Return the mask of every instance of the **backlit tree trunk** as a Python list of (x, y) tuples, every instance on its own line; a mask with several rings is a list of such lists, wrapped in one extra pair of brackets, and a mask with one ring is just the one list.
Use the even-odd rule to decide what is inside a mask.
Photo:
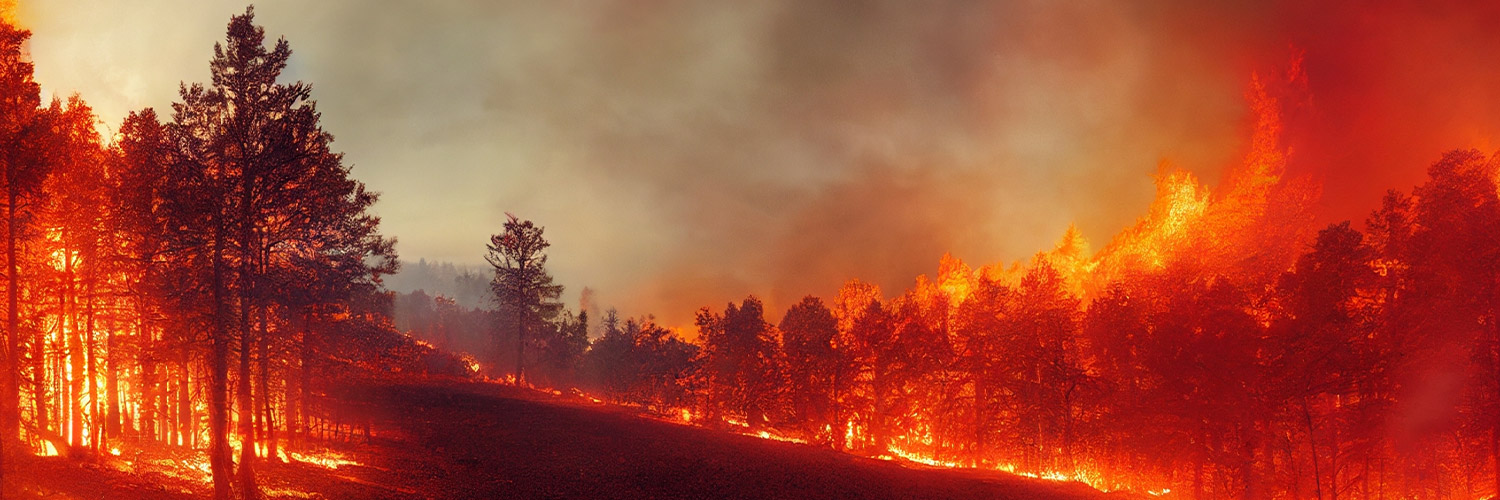
[[(20, 393), (19, 389), (21, 362), (22, 357), (19, 326), (19, 274), (17, 258), (17, 220), (16, 213), (18, 198), (15, 186), (8, 186), (7, 193), (6, 215), (7, 235), (6, 239), (7, 279), (6, 286), (8, 299), (6, 336), (8, 340), (8, 354), (6, 360), (3, 402), (0, 402), (0, 443), (0, 485), (3, 485), (4, 458), (7, 447), (13, 448), (17, 445), (20, 426)], [(40, 423), (45, 421), (44, 412), (39, 411), (36, 418)], [(7, 179), (7, 185), (13, 183), (12, 179)], [(14, 168), (6, 168), (9, 173)], [(35, 398), (33, 402), (39, 402), (39, 398)]]
[[(240, 298), (239, 328), (240, 332), (239, 348), (240, 352), (237, 381), (237, 397), (238, 431), (241, 447), (238, 474), (242, 491), (247, 493), (255, 491), (255, 479), (253, 463), (255, 459), (255, 442), (253, 422), (254, 416), (254, 403), (251, 391), (252, 380), (251, 365), (251, 358), (253, 350), (252, 335), (253, 329), (249, 321), (250, 315), (250, 301), (248, 292), (242, 292)], [(240, 286), (246, 290), (250, 287), (249, 283), (242, 282)]]
[(267, 313), (266, 308), (262, 307), (259, 312), (258, 324), (259, 352), (258, 359), (259, 363), (260, 401), (260, 419), (262, 423), (262, 440), (266, 442), (266, 459), (271, 460), (277, 460), (277, 445), (275, 421), (273, 417), (271, 384), (270, 341), (267, 329)]
[(210, 360), (211, 371), (210, 388), (211, 395), (210, 414), (211, 448), (210, 459), (215, 500), (229, 500), (231, 496), (231, 449), (228, 442), (228, 372), (230, 335), (225, 320), (225, 302), (227, 298), (224, 281), (222, 224), (217, 224), (214, 230), (211, 279), (212, 301), (212, 346)]
[[(78, 301), (73, 248), (65, 243), (63, 251), (65, 265), (64, 274), (65, 283), (64, 289), (65, 313), (69, 326), (64, 329), (66, 338), (68, 363), (65, 367), (69, 393), (65, 399), (68, 418), (67, 427), (68, 445), (73, 446), (83, 446), (83, 428), (85, 421), (82, 402), (85, 378), (83, 372), (85, 363), (83, 345), (83, 332), (79, 325)], [(63, 238), (65, 242), (71, 234), (65, 234)]]

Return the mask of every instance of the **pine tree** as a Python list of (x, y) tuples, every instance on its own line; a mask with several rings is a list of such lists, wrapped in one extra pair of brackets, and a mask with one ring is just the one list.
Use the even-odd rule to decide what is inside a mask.
[(19, 444), (16, 440), (20, 426), (20, 362), (22, 354), (20, 324), (20, 289), (22, 278), (20, 271), (18, 246), (27, 234), (29, 213), (34, 207), (42, 181), (47, 175), (48, 163), (42, 160), (46, 150), (38, 147), (38, 137), (47, 130), (37, 118), (40, 101), (40, 88), (33, 80), (33, 66), (21, 52), (31, 33), (0, 21), (0, 158), (3, 162), (4, 201), (6, 230), (5, 234), (7, 306), (6, 333), (8, 344), (4, 354), (4, 378), (0, 393), (0, 457)]
[(563, 290), (562, 286), (553, 283), (553, 279), (545, 267), (547, 256), (544, 251), (551, 245), (543, 236), (544, 228), (507, 213), (509, 220), (505, 223), (503, 232), (492, 236), (486, 259), (496, 272), (490, 286), (498, 305), (512, 312), (510, 320), (515, 329), (516, 339), (515, 385), (520, 386), (524, 381), (525, 347), (531, 332), (539, 330), (543, 322), (553, 319), (561, 310), (562, 305), (558, 300)]
[[(378, 290), (379, 276), (395, 271), (394, 241), (378, 235), (379, 218), (367, 213), (378, 197), (350, 177), (340, 155), (330, 150), (332, 136), (321, 129), (310, 86), (303, 83), (276, 83), (292, 52), (284, 38), (267, 48), (264, 29), (255, 25), (252, 7), (231, 18), (224, 44), (216, 44), (210, 65), (212, 86), (183, 86), (180, 103), (174, 105), (173, 140), (178, 169), (173, 206), (177, 216), (172, 225), (183, 247), (196, 247), (208, 262), (213, 348), (211, 356), (213, 453), (216, 498), (228, 495), (227, 416), (229, 343), (239, 340), (236, 394), (241, 452), (238, 483), (244, 492), (254, 491), (255, 420), (271, 421), (268, 408), (270, 360), (269, 309), (274, 298), (305, 313), (309, 307), (371, 296)], [(259, 356), (260, 407), (253, 398), (254, 357)], [(304, 381), (308, 362), (308, 331), (302, 335)]]

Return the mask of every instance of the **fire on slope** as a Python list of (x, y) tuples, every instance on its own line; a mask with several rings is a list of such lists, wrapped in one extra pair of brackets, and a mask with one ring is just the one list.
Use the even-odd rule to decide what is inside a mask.
[[(1259, 83), (1253, 85), (1249, 96), (1256, 119), (1251, 147), (1243, 164), (1230, 170), (1219, 190), (1208, 188), (1191, 172), (1163, 162), (1155, 175), (1156, 194), (1145, 215), (1114, 237), (1099, 252), (1092, 252), (1090, 243), (1075, 226), (1069, 226), (1055, 247), (1035, 256), (1057, 270), (1080, 298), (1088, 299), (1109, 283), (1131, 274), (1160, 271), (1170, 263), (1193, 258), (1226, 269), (1234, 267), (1226, 264), (1248, 249), (1268, 246), (1269, 237), (1255, 238), (1261, 229), (1280, 227), (1295, 233), (1294, 241), (1305, 241), (1311, 234), (1310, 203), (1317, 198), (1318, 187), (1303, 179), (1283, 181), (1286, 158), (1278, 139), (1281, 129), (1276, 100)], [(987, 278), (1013, 284), (1019, 281), (1024, 267), (1022, 262), (991, 264), (976, 270), (947, 254), (940, 263), (936, 286), (954, 306), (968, 297), (978, 280)], [(1270, 266), (1276, 273), (1286, 269), (1285, 263)], [(1273, 211), (1271, 205), (1282, 202), (1291, 203)]]
[[(1249, 148), (1241, 164), (1229, 170), (1217, 190), (1204, 185), (1190, 172), (1163, 163), (1155, 176), (1156, 194), (1145, 215), (1109, 241), (1099, 252), (1091, 252), (1089, 243), (1075, 227), (1069, 227), (1055, 248), (1037, 255), (1031, 267), (1041, 263), (1055, 270), (1068, 294), (1079, 299), (1080, 308), (1121, 278), (1161, 272), (1170, 266), (1179, 265), (1242, 272), (1246, 281), (1264, 280), (1288, 270), (1301, 246), (1312, 237), (1311, 203), (1319, 193), (1315, 185), (1300, 179), (1284, 180), (1286, 154), (1280, 142), (1281, 125), (1279, 104), (1256, 79), (1247, 95), (1254, 122)], [(1084, 483), (1102, 491), (1131, 491), (1158, 496), (1172, 493), (1170, 477), (1059, 450), (1069, 458), (1063, 460), (994, 456), (982, 450), (964, 450), (934, 433), (943, 417), (933, 408), (917, 408), (900, 420), (903, 426), (886, 443), (887, 456), (939, 467), (967, 467), (998, 470), (1033, 478)], [(920, 277), (913, 295), (918, 302), (947, 304), (950, 319), (985, 279), (1017, 287), (1025, 277), (1026, 264), (994, 264), (974, 270), (957, 259), (944, 255), (935, 283)], [(856, 449), (861, 425), (850, 420), (847, 448)], [(959, 394), (972, 397), (972, 385), (961, 388)], [(1246, 262), (1245, 255), (1262, 256), (1257, 260)], [(951, 339), (959, 347), (964, 339)]]
[[(105, 265), (87, 243), (91, 236), (64, 225), (47, 228), (28, 249), (30, 283), (17, 289), (21, 315), (11, 352), (17, 352), (19, 422), (14, 422), (18, 440), (34, 456), (82, 457), (131, 474), (157, 475), (188, 486), (211, 484), (208, 363), (199, 347), (207, 344), (202, 324), (176, 324), (163, 313), (164, 299), (151, 296), (128, 270)], [(253, 412), (229, 411), (229, 429), (239, 429), (242, 417), (250, 418), (256, 460), (281, 463), (298, 463), (330, 470), (362, 465), (354, 457), (313, 445), (327, 441), (349, 441), (369, 435), (368, 422), (349, 401), (329, 392), (371, 376), (409, 377), (413, 373), (442, 373), (461, 377), (479, 370), (476, 360), (444, 354), (377, 323), (332, 309), (291, 319), (261, 316), (257, 340), (267, 343), (265, 350), (252, 350)], [(308, 360), (303, 342), (309, 327), (319, 329), (324, 355)], [(239, 433), (231, 430), (225, 439), (232, 456), (239, 459), (243, 446)], [(231, 396), (231, 406), (244, 400)], [(230, 386), (239, 380), (231, 374)]]
[[(893, 324), (890, 315), (877, 318), (885, 332), (861, 339), (856, 335), (865, 304), (880, 300), (879, 290), (859, 282), (847, 284), (837, 302), (838, 343), (846, 344), (855, 362), (866, 366), (854, 372), (852, 386), (836, 395), (838, 419), (817, 431), (799, 430), (780, 436), (769, 421), (748, 422), (738, 417), (723, 420), (741, 433), (771, 439), (815, 442), (871, 456), (936, 466), (990, 469), (1045, 480), (1081, 482), (1103, 491), (1131, 491), (1155, 496), (1170, 495), (1183, 481), (1178, 472), (1140, 467), (1109, 455), (1107, 450), (1071, 441), (1067, 423), (1079, 418), (1066, 400), (1075, 388), (1048, 396), (1023, 392), (1044, 385), (1044, 377), (1071, 377), (1061, 365), (1078, 366), (1080, 379), (1097, 369), (1088, 359), (1063, 360), (1084, 355), (1073, 345), (1078, 339), (1051, 339), (1024, 333), (1064, 319), (1070, 313), (1048, 316), (1047, 311), (1080, 311), (1115, 282), (1177, 268), (1212, 269), (1245, 283), (1265, 283), (1288, 270), (1312, 234), (1311, 202), (1319, 195), (1315, 184), (1285, 177), (1286, 160), (1277, 100), (1256, 80), (1247, 95), (1254, 120), (1249, 146), (1242, 163), (1229, 170), (1216, 190), (1204, 185), (1192, 173), (1163, 164), (1155, 178), (1157, 193), (1146, 214), (1096, 252), (1078, 230), (1070, 226), (1057, 246), (1036, 256), (1030, 263), (993, 264), (975, 269), (949, 255), (943, 256), (936, 279), (920, 276), (912, 290), (885, 303), (887, 314), (903, 315), (909, 323)], [(988, 313), (992, 318), (1018, 315), (1028, 322), (1014, 338), (992, 339), (992, 327), (978, 325), (968, 333), (958, 333), (967, 306), (994, 300), (995, 286), (1005, 287), (1019, 302), (1010, 310)], [(1017, 372), (1001, 374), (1021, 388), (1001, 396), (972, 376), (994, 358), (1019, 359)], [(1006, 438), (1027, 443), (996, 446), (985, 442), (995, 431), (972, 423), (997, 417), (1032, 428), (1007, 430)], [(1057, 437), (1043, 438), (1039, 417), (1064, 421)], [(891, 339), (906, 336), (921, 340), (890, 348)], [(894, 386), (889, 371), (904, 370), (906, 379)], [(1050, 287), (1060, 290), (1060, 297), (1033, 291)], [(974, 401), (1012, 401), (991, 408)], [(907, 400), (906, 406), (892, 407), (891, 399)], [(910, 368), (923, 356), (923, 368)], [(1043, 397), (1059, 398), (1065, 402), (1041, 401)]]
[[(1082, 483), (1104, 492), (1121, 491), (1143, 492), (1153, 496), (1161, 496), (1172, 492), (1169, 488), (1152, 489), (1148, 484), (1127, 481), (1119, 477), (1110, 477), (1083, 466), (1069, 471), (1044, 470), (1032, 471), (1008, 462), (992, 462), (973, 460), (951, 460), (935, 458), (933, 454), (908, 450), (907, 444), (891, 444), (883, 454), (873, 455), (877, 460), (902, 461), (934, 467), (992, 470), (1039, 480)], [(756, 429), (745, 420), (724, 416), (723, 420), (730, 432), (754, 438), (806, 445), (815, 444), (806, 439), (765, 428)], [(708, 422), (688, 408), (659, 412), (636, 405), (626, 405), (661, 415), (660, 420), (683, 425), (699, 427), (711, 426), (714, 422)], [(845, 424), (842, 446), (847, 450), (857, 450), (857, 445), (867, 432), (851, 421)], [(931, 434), (911, 435), (896, 436), (896, 441), (913, 445), (931, 447), (935, 441)], [(598, 405), (611, 404), (598, 397), (573, 388), (571, 395)], [(543, 390), (556, 396), (563, 396), (563, 391)]]

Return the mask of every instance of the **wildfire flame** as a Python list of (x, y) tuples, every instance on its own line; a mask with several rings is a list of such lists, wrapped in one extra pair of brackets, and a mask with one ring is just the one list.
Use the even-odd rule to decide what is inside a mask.
[(348, 466), (358, 466), (362, 464), (343, 455), (332, 451), (328, 451), (318, 454), (306, 454), (294, 452), (287, 452), (287, 456), (292, 460), (297, 462), (309, 464), (332, 470)]
[[(1246, 269), (1263, 277), (1286, 272), (1296, 255), (1267, 252), (1267, 238), (1281, 239), (1275, 243), (1306, 241), (1311, 233), (1306, 214), (1318, 191), (1311, 184), (1290, 182), (1283, 177), (1287, 156), (1280, 142), (1280, 106), (1256, 80), (1249, 93), (1254, 121), (1253, 136), (1242, 163), (1231, 169), (1217, 188), (1206, 187), (1193, 173), (1163, 163), (1155, 176), (1156, 195), (1143, 216), (1096, 251), (1075, 225), (1068, 227), (1054, 247), (1036, 255), (1032, 265), (996, 263), (975, 269), (952, 255), (943, 255), (935, 279), (920, 276), (908, 294), (892, 300), (895, 308), (915, 306), (921, 315), (953, 321), (963, 306), (989, 281), (1012, 287), (1019, 286), (1030, 268), (1049, 267), (1077, 307), (1084, 307), (1108, 285), (1129, 277), (1159, 273), (1180, 263), (1198, 264), (1215, 269)], [(985, 451), (955, 450), (933, 433), (941, 416), (917, 402), (915, 409), (884, 424), (887, 436), (871, 435), (874, 419), (867, 415), (850, 415), (841, 422), (842, 448), (881, 458), (938, 467), (994, 470), (1041, 480), (1082, 483), (1102, 491), (1131, 491), (1154, 496), (1171, 495), (1172, 476), (1133, 471), (1091, 462), (1097, 455), (1085, 454), (1051, 461), (987, 456)], [(879, 297), (878, 289), (851, 281), (841, 292), (836, 314), (839, 332), (849, 332), (864, 305)], [(807, 443), (805, 433), (779, 434), (776, 429), (753, 424), (740, 415), (720, 417), (734, 432), (764, 439)], [(948, 330), (953, 351), (963, 351), (968, 340)], [(837, 438), (834, 425), (824, 425), (822, 441)], [(869, 371), (854, 375), (866, 385), (875, 386)], [(900, 387), (920, 400), (925, 387)], [(706, 425), (683, 410), (682, 422)], [(1255, 255), (1260, 261), (1250, 264), (1242, 262), (1245, 255)], [(863, 394), (864, 405), (879, 395)], [(1081, 370), (1093, 370), (1084, 359)]]

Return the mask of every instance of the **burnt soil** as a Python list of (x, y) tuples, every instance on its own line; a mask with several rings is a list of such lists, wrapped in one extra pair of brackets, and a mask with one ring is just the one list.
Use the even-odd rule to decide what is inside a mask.
[[(773, 441), (649, 418), (632, 408), (594, 404), (582, 399), (485, 383), (439, 381), (381, 386), (342, 394), (343, 410), (355, 436), (315, 444), (359, 463), (330, 469), (302, 463), (261, 464), (257, 471), (264, 495), (269, 498), (384, 499), (470, 498), (707, 499), (793, 498), (906, 499), (1050, 499), (1123, 498), (1122, 494), (1104, 494), (1081, 484), (1038, 480), (989, 471), (952, 470), (860, 457), (808, 445)], [(118, 465), (133, 454), (128, 449), (122, 457), (90, 461), (48, 456), (8, 466), (6, 498), (203, 498), (209, 494), (206, 483)], [(369, 422), (371, 437), (364, 438), (364, 423)]]

